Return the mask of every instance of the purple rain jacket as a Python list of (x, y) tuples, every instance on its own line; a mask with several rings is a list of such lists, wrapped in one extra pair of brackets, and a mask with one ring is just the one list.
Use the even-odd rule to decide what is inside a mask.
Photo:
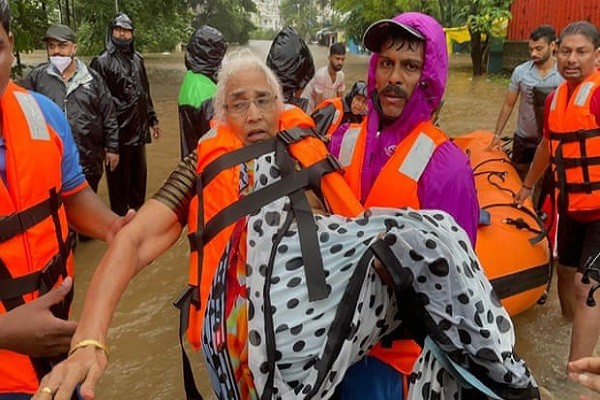
[[(408, 12), (395, 16), (394, 20), (410, 26), (421, 32), (426, 39), (423, 71), (420, 79), (398, 119), (380, 131), (380, 117), (377, 110), (373, 105), (373, 93), (376, 89), (376, 67), (379, 54), (375, 53), (371, 56), (368, 73), (368, 91), (369, 95), (367, 125), (367, 140), (365, 152), (370, 158), (363, 161), (361, 201), (365, 200), (378, 174), (394, 152), (397, 143), (401, 141), (421, 122), (431, 118), (432, 113), (440, 104), (446, 87), (448, 68), (448, 56), (444, 32), (440, 24), (432, 17), (416, 12)], [(465, 154), (451, 141), (447, 141), (436, 149), (418, 183), (417, 193), (421, 207), (425, 209), (441, 209), (452, 215), (468, 234), (474, 247), (479, 217), (479, 207), (475, 189), (472, 169)], [(348, 125), (344, 125), (334, 133), (330, 143), (330, 150), (335, 156), (339, 155), (339, 145)]]

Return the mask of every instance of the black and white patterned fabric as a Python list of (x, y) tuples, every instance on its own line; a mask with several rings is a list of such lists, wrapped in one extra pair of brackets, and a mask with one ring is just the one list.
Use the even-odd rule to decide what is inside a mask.
[[(372, 209), (357, 218), (315, 215), (315, 220), (329, 295), (325, 300), (309, 301), (298, 234), (287, 196), (267, 205), (247, 220), (248, 349), (249, 363), (258, 398), (287, 399), (329, 399), (349, 366), (361, 358), (385, 335), (402, 323), (394, 291), (386, 286), (371, 265), (373, 255), (368, 249), (371, 244), (381, 238), (389, 245), (403, 272), (412, 278), (411, 288), (420, 320), (411, 322), (422, 325), (431, 339), (449, 360), (469, 370), (499, 398), (536, 399), (537, 386), (526, 365), (513, 351), (515, 340), (512, 322), (483, 273), (466, 234), (449, 215), (438, 211)], [(447, 363), (436, 362), (436, 355), (427, 348), (415, 365), (408, 399), (463, 399), (463, 386), (453, 372), (444, 367)], [(257, 160), (255, 167), (255, 190), (280, 178), (271, 154)], [(204, 331), (216, 331), (214, 326)]]

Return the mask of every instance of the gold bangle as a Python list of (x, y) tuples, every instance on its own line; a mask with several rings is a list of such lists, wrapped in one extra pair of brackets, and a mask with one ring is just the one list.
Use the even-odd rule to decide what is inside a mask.
[(104, 352), (107, 359), (109, 358), (109, 354), (110, 354), (108, 347), (104, 344), (97, 340), (91, 339), (85, 339), (78, 342), (74, 345), (73, 345), (69, 351), (68, 355), (70, 356), (77, 350), (84, 347), (92, 346), (103, 351)]

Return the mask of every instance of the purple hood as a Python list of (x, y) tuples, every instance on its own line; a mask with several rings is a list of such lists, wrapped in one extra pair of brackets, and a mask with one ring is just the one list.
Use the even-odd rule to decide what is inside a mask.
[[(394, 122), (383, 129), (377, 138), (380, 117), (372, 102), (372, 96), (369, 96), (368, 127), (366, 154), (372, 154), (371, 160), (366, 160), (363, 169), (363, 193), (368, 193), (376, 176), (392, 154), (397, 144), (420, 123), (430, 118), (433, 111), (441, 102), (446, 85), (448, 73), (448, 56), (444, 31), (441, 25), (433, 18), (427, 15), (415, 12), (407, 12), (394, 17), (393, 20), (412, 27), (419, 31), (426, 38), (424, 62), (421, 78), (406, 104), (399, 118)], [(379, 54), (374, 52), (370, 60), (367, 85), (369, 95), (376, 90), (375, 74)]]

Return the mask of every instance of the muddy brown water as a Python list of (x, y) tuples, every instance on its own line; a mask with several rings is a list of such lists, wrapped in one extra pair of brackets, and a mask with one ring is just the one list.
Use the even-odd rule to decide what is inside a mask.
[[(112, 323), (108, 338), (111, 350), (110, 364), (97, 389), (97, 399), (102, 400), (124, 398), (128, 400), (185, 398), (182, 383), (181, 360), (178, 337), (178, 313), (171, 303), (186, 285), (188, 246), (183, 235), (172, 248), (138, 275), (130, 285), (123, 297)], [(575, 399), (587, 392), (568, 381), (564, 372), (570, 337), (570, 325), (561, 317), (554, 285), (547, 304), (537, 305), (514, 318), (517, 336), (517, 351), (529, 364), (537, 380), (544, 388), (544, 399)], [(147, 147), (149, 176), (148, 183), (148, 195), (154, 193), (177, 164), (179, 155), (179, 141), (177, 107), (177, 94), (185, 70), (182, 53), (145, 55), (152, 93), (163, 136)], [(469, 56), (453, 55), (444, 106), (440, 115), (440, 123), (449, 135), (454, 136), (480, 129), (493, 130), (497, 116), (506, 93), (506, 86), (482, 77), (472, 79)], [(80, 244), (76, 252), (77, 272), (73, 316), (77, 318), (88, 282), (106, 247), (104, 243), (94, 241)], [(348, 54), (344, 68), (348, 88), (357, 79), (365, 79), (368, 57)], [(212, 394), (200, 354), (188, 352), (192, 358), (198, 384), (203, 395), (211, 399)], [(248, 47), (260, 57), (266, 57), (271, 42), (253, 40)], [(311, 45), (317, 68), (326, 64), (327, 58), (326, 48)], [(37, 52), (24, 56), (25, 62), (34, 63), (44, 59), (44, 53)], [(505, 131), (511, 133), (515, 122), (516, 109)], [(100, 186), (100, 195), (107, 201), (106, 186), (103, 180)]]

